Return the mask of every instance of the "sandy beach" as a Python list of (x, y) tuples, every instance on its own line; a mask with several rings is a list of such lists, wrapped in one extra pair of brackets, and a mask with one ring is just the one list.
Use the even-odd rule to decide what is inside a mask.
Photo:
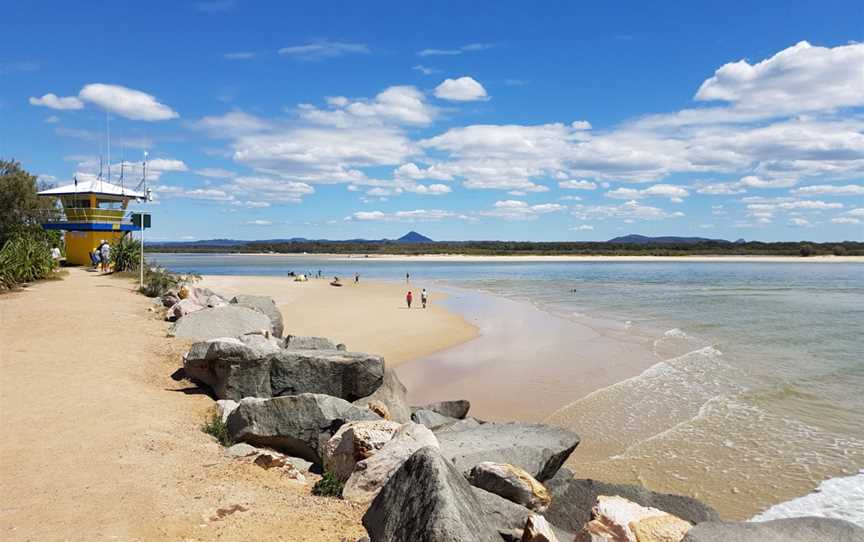
[[(271, 296), (284, 316), (286, 334), (324, 336), (346, 344), (350, 349), (383, 355), (389, 367), (395, 367), (408, 360), (415, 359), (470, 340), (478, 336), (477, 328), (459, 315), (447, 310), (440, 303), (446, 296), (421, 282), (401, 283), (362, 280), (356, 285), (352, 279), (344, 279), (342, 288), (330, 286), (329, 279), (313, 279), (306, 282), (295, 282), (287, 277), (241, 276), (220, 276), (212, 275), (203, 277), (200, 285), (228, 297), (241, 293)], [(430, 290), (430, 302), (426, 310), (420, 309), (420, 290), (424, 287)], [(413, 291), (414, 301), (411, 311), (406, 307), (405, 296), (409, 289)]]

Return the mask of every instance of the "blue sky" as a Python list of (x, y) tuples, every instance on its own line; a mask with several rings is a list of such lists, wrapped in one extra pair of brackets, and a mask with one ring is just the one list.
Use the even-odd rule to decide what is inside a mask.
[(106, 114), (110, 116), (112, 177), (116, 183), (122, 159), (127, 183), (137, 184), (144, 149), (149, 150), (154, 239), (172, 240), (229, 237), (238, 239), (396, 237), (413, 228), (436, 239), (601, 240), (628, 233), (778, 240), (863, 240), (864, 230), (864, 4), (856, 1), (754, 2), (748, 7), (721, 2), (373, 2), (286, 3), (245, 0), (89, 4), (12, 2), (13, 23), (0, 34), (0, 157), (13, 157), (48, 182), (61, 184), (97, 174), (100, 154), (107, 163)]

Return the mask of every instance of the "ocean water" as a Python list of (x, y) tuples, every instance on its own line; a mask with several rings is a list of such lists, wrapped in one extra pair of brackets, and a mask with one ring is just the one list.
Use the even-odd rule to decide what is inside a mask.
[(288, 271), (305, 272), (322, 270), (326, 276), (359, 274), (370, 279), (404, 280), (405, 273), (450, 287), (482, 291), (528, 304), (568, 322), (600, 322), (643, 343), (651, 358), (641, 374), (555, 406), (546, 421), (576, 429), (584, 441), (570, 463), (579, 476), (643, 483), (654, 489), (691, 495), (707, 500), (729, 517), (762, 519), (806, 513), (839, 517), (863, 524), (864, 445), (864, 263), (619, 262), (399, 262), (359, 258), (352, 260), (311, 257), (216, 255), (157, 255), (154, 259), (173, 269), (210, 274), (283, 275)]

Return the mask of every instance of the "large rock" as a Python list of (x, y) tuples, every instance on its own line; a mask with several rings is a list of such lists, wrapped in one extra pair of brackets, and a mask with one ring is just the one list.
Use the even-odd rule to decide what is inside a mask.
[(442, 432), (438, 433), (442, 454), (454, 463), (456, 468), (467, 475), (476, 464), (486, 461), (491, 461), (510, 464), (522, 468), (535, 478), (542, 481), (552, 477), (570, 455), (579, 443), (579, 436), (569, 430), (538, 424), (514, 423), (485, 423), (475, 428), (452, 432)]
[(231, 299), (230, 303), (233, 304), (250, 308), (257, 310), (266, 315), (270, 321), (270, 328), (274, 337), (282, 337), (284, 327), (282, 314), (277, 307), (274, 300), (270, 296), (250, 295), (238, 295)]
[(324, 470), (333, 474), (341, 481), (345, 482), (353, 472), (357, 462), (368, 458), (375, 454), (389, 442), (402, 425), (393, 421), (377, 420), (375, 421), (356, 421), (346, 423), (333, 435), (324, 448), (323, 459)]
[(641, 486), (622, 484), (611, 484), (589, 479), (574, 479), (572, 472), (567, 469), (561, 469), (558, 474), (543, 483), (552, 496), (552, 502), (544, 514), (554, 524), (577, 533), (584, 524), (591, 520), (591, 511), (600, 495), (617, 495), (643, 506), (655, 508), (671, 514), (694, 524), (706, 521), (716, 521), (720, 519), (718, 514), (714, 509), (695, 499), (684, 496), (653, 492)]
[(295, 350), (337, 350), (337, 344), (327, 338), (310, 336), (298, 336), (288, 335), (284, 340), (284, 348)]
[(409, 423), (404, 425), (394, 434), (393, 438), (376, 453), (367, 459), (358, 462), (344, 486), (342, 495), (345, 500), (362, 503), (371, 502), (392, 476), (408, 458), (418, 450), (425, 447), (439, 448), (439, 444), (432, 431), (421, 425)]
[(170, 308), (165, 318), (168, 320), (174, 321), (192, 313), (205, 309), (205, 306), (200, 305), (193, 300), (188, 298), (179, 301)]
[(200, 340), (206, 340), (221, 337), (235, 337), (258, 330), (270, 328), (270, 319), (263, 313), (246, 307), (234, 305), (227, 305), (222, 307), (210, 308), (188, 314), (173, 324), (169, 330), (169, 336)]
[[(508, 537), (519, 540), (527, 520), (533, 512), (527, 508), (497, 495), (476, 487), (472, 487), (472, 492), (480, 504), (484, 514), (504, 538)], [(569, 542), (573, 540), (574, 534), (553, 525), (552, 527), (559, 540)]]
[(411, 420), (432, 429), (459, 421), (458, 419), (445, 416), (431, 410), (420, 409), (412, 411)]
[(223, 424), (228, 422), (227, 421), (228, 416), (240, 405), (236, 401), (230, 400), (216, 400), (216, 410)]
[(464, 419), (451, 422), (435, 427), (434, 431), (437, 433), (462, 431), (479, 427), (483, 423), (472, 417), (468, 417)]
[(379, 388), (369, 395), (354, 402), (358, 406), (368, 407), (369, 403), (373, 401), (380, 401), (386, 406), (389, 412), (391, 420), (401, 423), (407, 423), (411, 421), (411, 411), (408, 405), (406, 397), (407, 392), (406, 388), (392, 369), (386, 369), (384, 375), (383, 382)]
[(645, 507), (618, 496), (600, 496), (592, 511), (592, 518), (576, 536), (575, 542), (680, 542), (692, 526), (689, 522), (655, 508)]
[(324, 447), (336, 431), (346, 422), (356, 420), (373, 420), (378, 418), (374, 413), (357, 407), (339, 398), (318, 394), (305, 393), (298, 395), (267, 399), (253, 398), (244, 398), (227, 419), (228, 432), (235, 441), (273, 448), (318, 464), (322, 464), (322, 454)]
[(367, 395), (381, 386), (384, 373), (384, 360), (380, 356), (358, 353), (329, 350), (283, 350), (273, 341), (259, 335), (244, 335), (239, 339), (221, 338), (194, 344), (184, 359), (184, 368), (188, 376), (210, 387), (217, 398), (238, 400), (247, 397), (260, 397), (264, 398), (303, 393), (321, 393), (352, 401)]
[(363, 518), (363, 524), (369, 535), (371, 542), (501, 542), (498, 532), (485, 516), (463, 476), (435, 448), (425, 447), (413, 454), (397, 471), (375, 499)]
[(481, 462), (473, 467), (468, 477), (469, 482), (474, 486), (498, 495), (533, 510), (543, 512), (551, 502), (551, 497), (545, 487), (532, 476), (522, 469), (505, 463)]
[(543, 516), (536, 514), (531, 514), (526, 522), (521, 540), (521, 542), (559, 542), (551, 526)]
[(742, 523), (730, 522), (705, 522), (693, 527), (683, 540), (687, 542), (828, 542), (864, 542), (864, 529), (854, 524), (842, 520), (813, 517), (802, 517), (759, 522)]
[(450, 418), (462, 419), (466, 417), (470, 407), (470, 402), (467, 400), (451, 400), (447, 401), (441, 401), (429, 404), (420, 408), (424, 410), (428, 410)]

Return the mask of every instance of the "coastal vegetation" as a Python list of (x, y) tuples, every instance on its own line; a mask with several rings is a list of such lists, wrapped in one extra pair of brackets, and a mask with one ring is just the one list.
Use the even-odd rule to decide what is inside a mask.
[(411, 243), (391, 241), (303, 241), (282, 242), (262, 241), (228, 244), (207, 242), (175, 244), (150, 244), (146, 249), (153, 252), (216, 253), (342, 254), (385, 255), (448, 255), (453, 254), (477, 256), (691, 256), (701, 255), (722, 256), (864, 256), (864, 242), (849, 241), (821, 243), (811, 242), (734, 242), (708, 241), (696, 243), (674, 243), (650, 244), (599, 242), (538, 242), (516, 241), (482, 241)]
[(50, 253), (52, 246), (61, 246), (61, 238), (59, 232), (44, 230), (40, 224), (40, 218), (52, 208), (51, 203), (38, 198), (37, 194), (39, 187), (37, 177), (22, 169), (19, 162), (0, 160), (0, 290), (10, 289), (21, 283), (48, 278), (52, 273), (54, 266)]
[(312, 494), (318, 496), (341, 497), (344, 486), (344, 482), (340, 481), (338, 477), (331, 472), (324, 472), (321, 479), (315, 483), (312, 489)]
[(130, 235), (125, 235), (120, 238), (112, 245), (110, 253), (112, 267), (115, 272), (128, 272), (137, 270), (140, 264), (141, 250), (141, 243)]
[(227, 447), (233, 445), (233, 440), (229, 434), (226, 422), (222, 420), (222, 416), (217, 409), (213, 408), (210, 412), (207, 419), (201, 428), (202, 431), (216, 439), (220, 444)]

